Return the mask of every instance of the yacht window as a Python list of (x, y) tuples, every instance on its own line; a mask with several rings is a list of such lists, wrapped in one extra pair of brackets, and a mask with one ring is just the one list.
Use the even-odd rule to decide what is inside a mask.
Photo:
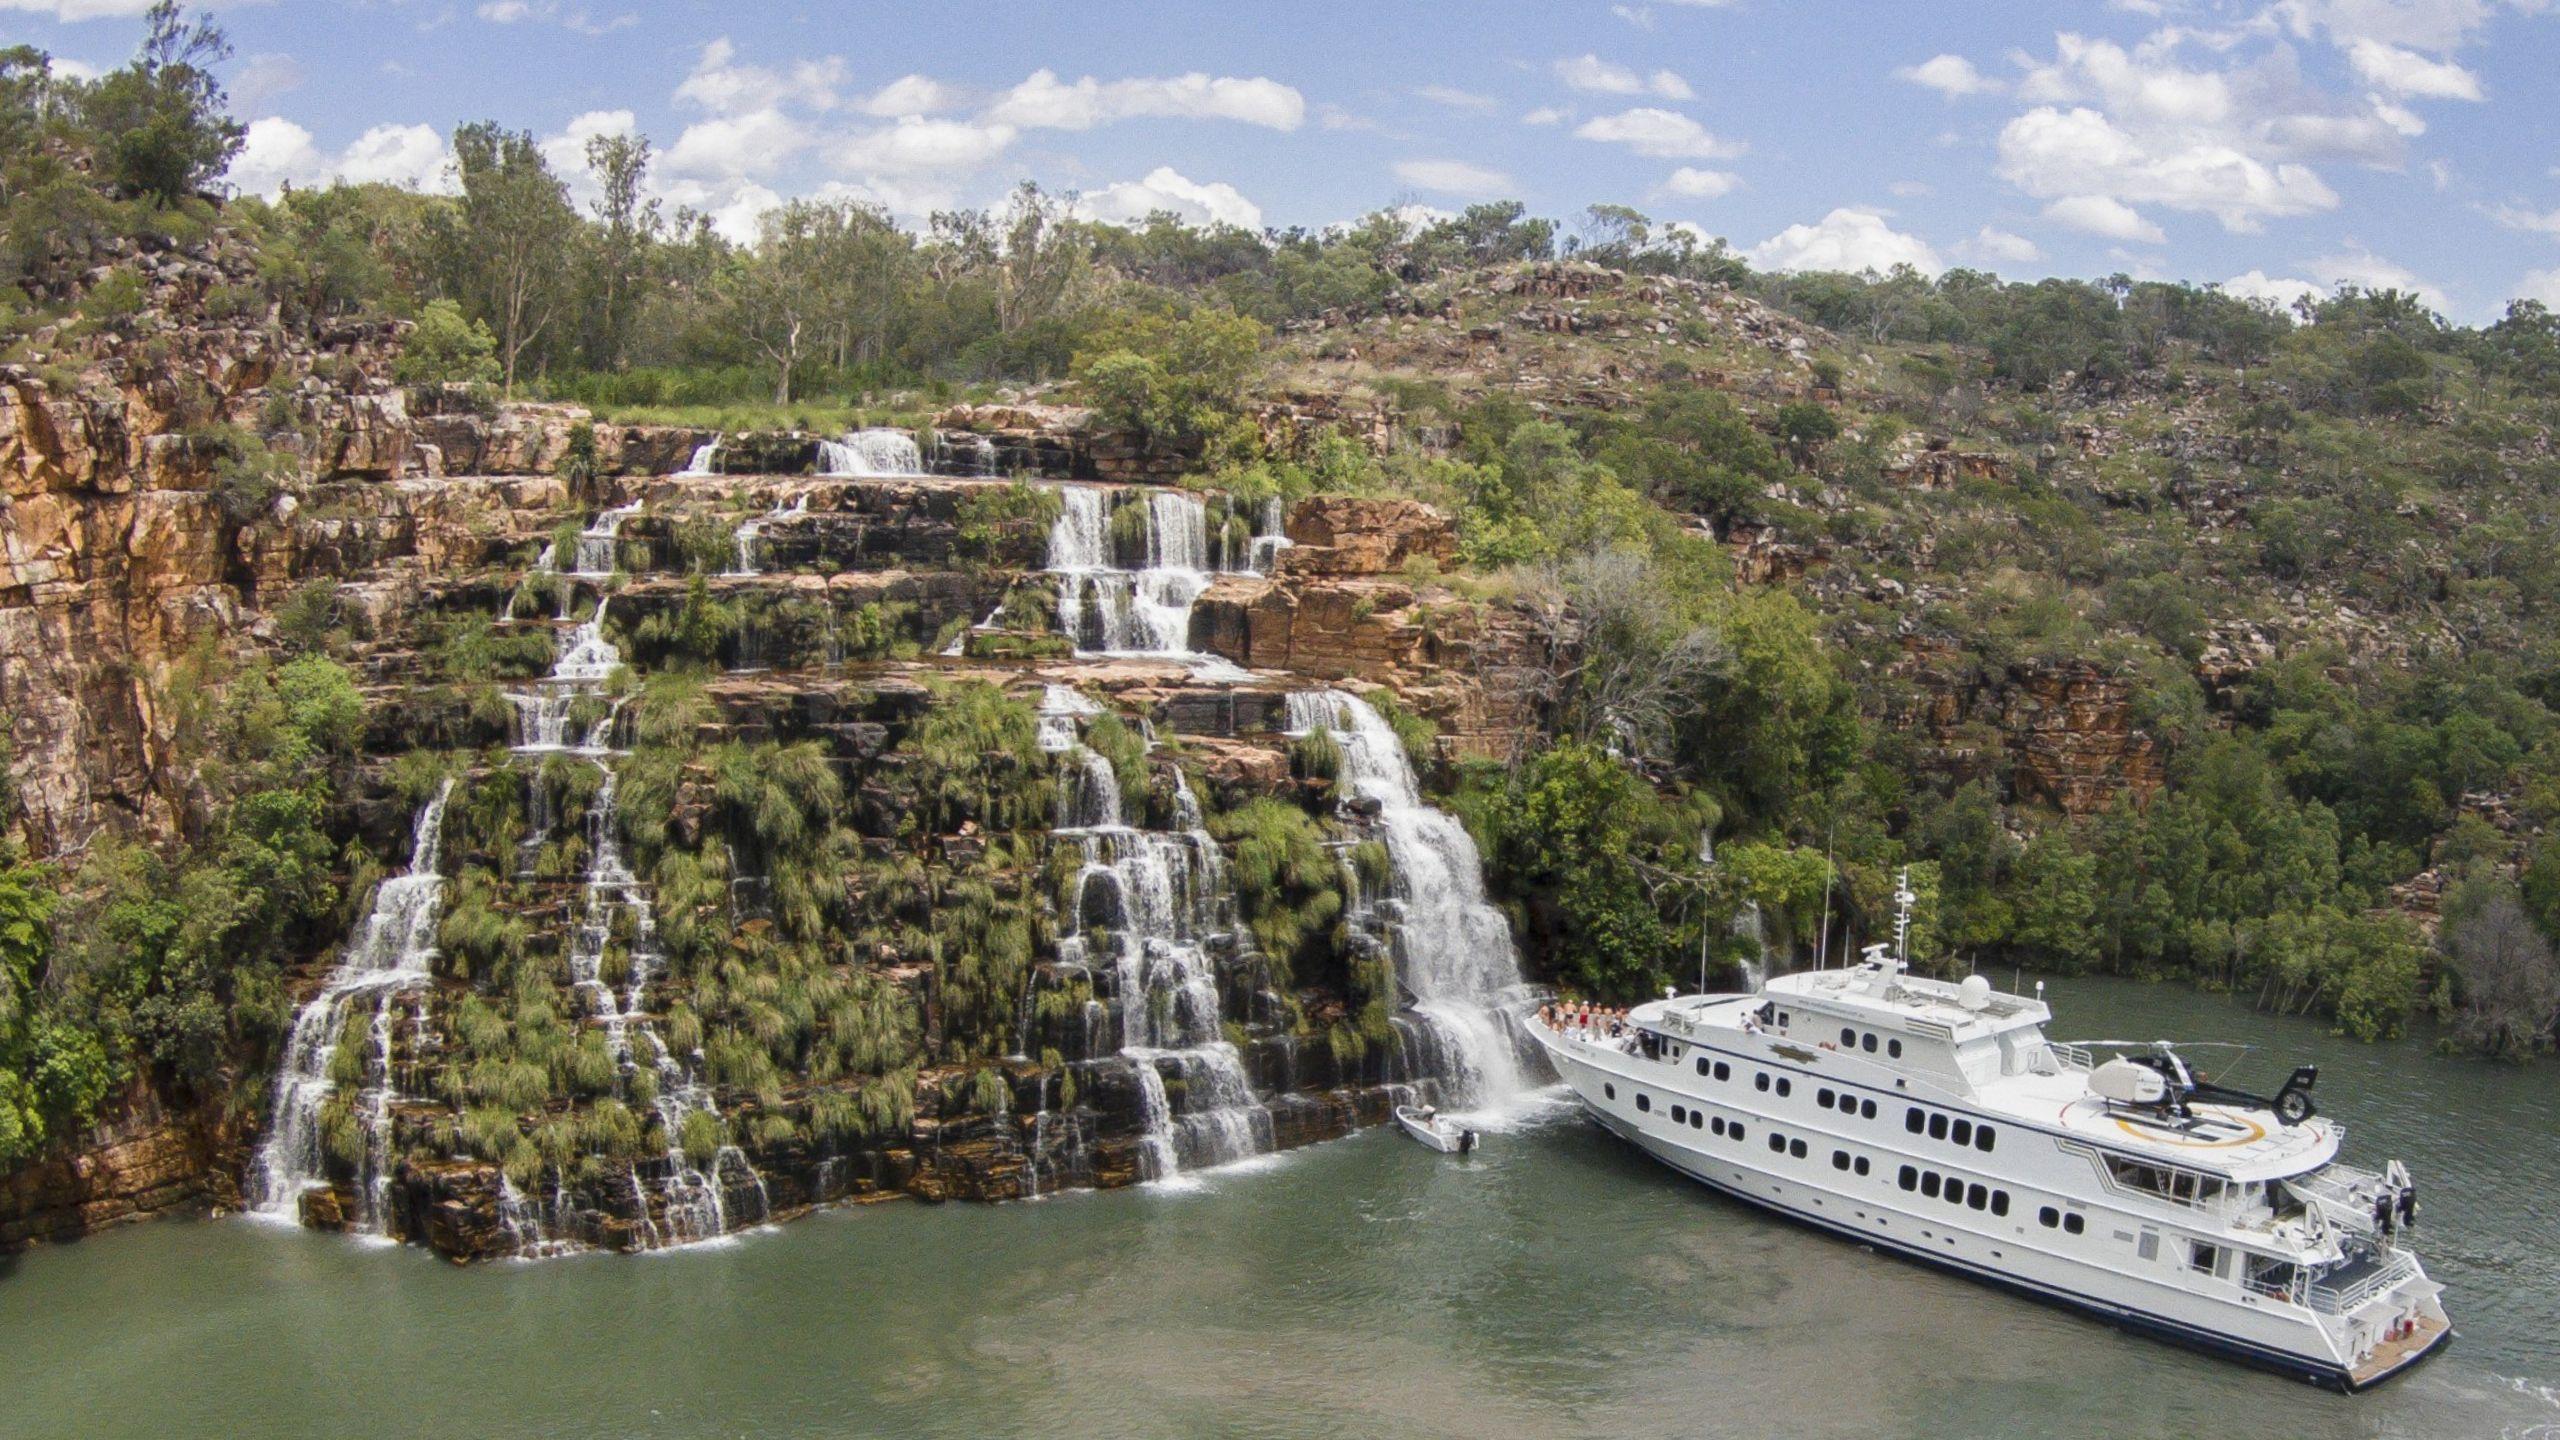
[(1871, 1168), (1869, 1158), (1860, 1155), (1854, 1159), (1854, 1170), (1857, 1175), (1863, 1177), (1869, 1174)]
[(1755, 1076), (1755, 1089), (1764, 1092), (1770, 1089), (1770, 1078), (1766, 1072), (1757, 1072)]
[(2190, 1268), (2198, 1273), (2215, 1274), (2220, 1266), (2222, 1252), (2218, 1246), (2200, 1242), (2190, 1244)]
[(1689, 1123), (1693, 1129), (1703, 1128), (1704, 1115), (1702, 1111), (1692, 1110), (1689, 1115)]
[(1791, 1095), (1791, 1081), (1783, 1076), (1776, 1081), (1776, 1092), (1781, 1098)]
[(1928, 1136), (1934, 1140), (1944, 1140), (1947, 1136), (1949, 1128), (1948, 1117), (1943, 1114), (1933, 1114), (1928, 1119)]
[(1991, 1197), (1991, 1210), (1994, 1216), (2007, 1217), (2010, 1207), (2010, 1198), (2008, 1192), (1995, 1190)]
[(1696, 1073), (1702, 1078), (1711, 1076), (1711, 1061), (1702, 1055), (1695, 1063)]
[(1786, 1139), (1780, 1132), (1771, 1132), (1768, 1137), (1768, 1148), (1774, 1152), (1783, 1153), (1786, 1149)]
[(1789, 1012), (1782, 1009), (1777, 1012), (1776, 1022), (1779, 1028), (1786, 1028), (1789, 1024)]
[(1989, 1198), (1988, 1188), (1981, 1183), (1972, 1183), (1967, 1187), (1965, 1204), (1976, 1211), (1987, 1209)]
[(1878, 1111), (1874, 1101), (1870, 1099), (1859, 1102), (1861, 1118), (1870, 1119), (1876, 1118)]
[(1993, 1127), (1987, 1125), (1977, 1126), (1974, 1144), (1979, 1151), (1989, 1153), (1994, 1149), (1995, 1132)]
[(1847, 1152), (1840, 1150), (1834, 1150), (1832, 1157), (1832, 1163), (1835, 1170), (1846, 1171), (1850, 1165), (1850, 1157)]
[(1844, 1047), (1853, 1045), (1855, 1041), (1855, 1030), (1849, 1027), (1843, 1027), (1841, 1034), (1842, 1038), (1841, 1042)]
[(1607, 1099), (1615, 1100), (1616, 1095), (1614, 1084), (1604, 1083), (1604, 1093)]
[(1872, 1053), (1877, 1049), (1877, 1037), (1873, 1032), (1863, 1034), (1861, 1041), (1862, 1050)]
[(1927, 1120), (1922, 1111), (1916, 1108), (1909, 1108), (1906, 1114), (1906, 1131), (1915, 1134), (1923, 1133)]
[(1941, 1191), (1941, 1177), (1935, 1172), (1924, 1172), (1921, 1177), (1921, 1193), (1932, 1199), (1939, 1198)]
[(1789, 1142), (1789, 1152), (1792, 1158), (1802, 1159), (1808, 1156), (1808, 1145), (1803, 1139), (1794, 1139)]
[(2144, 1230), (2137, 1239), (2137, 1254), (2139, 1259), (2148, 1262), (2158, 1260), (2159, 1236), (2156, 1231)]
[(2056, 1208), (2051, 1206), (2044, 1206), (2038, 1210), (2038, 1222), (2046, 1228), (2054, 1228), (2060, 1224), (2060, 1215)]
[(1641, 1112), (1649, 1112), (1651, 1108), (1649, 1095), (1639, 1092), (1636, 1101), (1636, 1108)]
[(1714, 1079), (1720, 1082), (1730, 1080), (1730, 1067), (1726, 1062), (1718, 1061), (1714, 1067)]
[(1746, 1138), (1746, 1127), (1741, 1123), (1737, 1121), (1731, 1123), (1729, 1127), (1729, 1137), (1739, 1142)]
[(1960, 1147), (1971, 1144), (1973, 1126), (1970, 1121), (1959, 1119), (1952, 1124), (1952, 1142)]
[(1817, 1100), (1818, 1105), (1826, 1109), (1834, 1108), (1836, 1097), (1835, 1091), (1828, 1088), (1823, 1088), (1818, 1091)]
[(1710, 1129), (1713, 1134), (1718, 1137), (1724, 1136), (1726, 1132), (1726, 1121), (1720, 1116), (1712, 1118)]
[(1917, 1183), (1917, 1173), (1914, 1166), (1906, 1164), (1899, 1167), (1897, 1175), (1897, 1183), (1900, 1189), (1907, 1191), (1915, 1190)]
[(1894, 1039), (1888, 1042), (1888, 1053), (1891, 1058), (1900, 1058), (1903, 1052), (1902, 1042), (1898, 1039)]
[(2063, 1218), (2062, 1228), (2067, 1234), (2078, 1235), (2085, 1232), (2085, 1217), (2075, 1213), (2066, 1213)]
[(1685, 1106), (1675, 1103), (1671, 1108), (1670, 1112), (1673, 1123), (1678, 1124), (1685, 1124), (1687, 1119), (1687, 1112)]

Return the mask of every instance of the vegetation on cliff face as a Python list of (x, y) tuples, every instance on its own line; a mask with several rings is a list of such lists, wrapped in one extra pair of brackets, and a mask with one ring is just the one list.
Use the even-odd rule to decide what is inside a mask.
[[(1921, 958), (1943, 968), (1990, 959), (2196, 979), (2382, 1036), (2433, 1010), (2464, 1046), (2519, 1057), (2548, 1049), (2560, 1000), (2560, 558), (2547, 543), (2560, 486), (2560, 322), (2529, 302), (2482, 329), (2450, 325), (2408, 295), (2348, 289), (2287, 315), (2197, 286), (1941, 275), (1754, 275), (1729, 252), (1603, 206), (1575, 234), (1506, 203), (1419, 225), (1385, 214), (1324, 234), (1091, 224), (1036, 187), (913, 232), (856, 203), (788, 206), (746, 247), (646, 199), (647, 142), (602, 140), (586, 156), (603, 198), (582, 215), (530, 136), (467, 126), (458, 197), (353, 186), (218, 203), (203, 194), (239, 143), (212, 75), (222, 37), (164, 5), (132, 66), (87, 82), (20, 48), (0, 58), (0, 343), (28, 393), (72, 393), (90, 361), (170, 369), (176, 338), (149, 327), (147, 256), (223, 238), (255, 253), (257, 279), (194, 297), (195, 318), (408, 322), (397, 378), (437, 404), (486, 408), (489, 388), (732, 427), (909, 415), (967, 385), (1054, 383), (1199, 484), (1246, 500), (1342, 493), (1423, 499), (1456, 518), (1454, 574), (1418, 560), (1416, 589), (1527, 615), (1552, 644), (1542, 733), (1509, 763), (1444, 772), (1539, 963), (1573, 990), (1623, 1000), (1750, 947), (1878, 934), (1901, 868), (1931, 900)], [(1071, 1024), (1086, 995), (1039, 975), (1052, 767), (1021, 698), (974, 683), (944, 689), (857, 767), (797, 739), (719, 734), (703, 686), (745, 634), (811, 633), (802, 602), (720, 592), (735, 521), (696, 515), (651, 557), (683, 592), (611, 627), (633, 661), (622, 816), (675, 970), (665, 1029), (756, 1108), (762, 1145), (885, 1134), (938, 1104), (995, 1109), (1027, 994), (1035, 1027)], [(134, 1085), (247, 1107), (283, 1017), (283, 967), (325, 952), (380, 866), (355, 846), (365, 711), (323, 586), (275, 606), (272, 654), (202, 655), (165, 688), (195, 783), (166, 845), (105, 837), (75, 860), (0, 840), (0, 1164), (76, 1133)], [(562, 887), (585, 869), (596, 767), (555, 757), (539, 769), (549, 829), (530, 835), (525, 786), (477, 751), (508, 719), (502, 686), (550, 664), (551, 579), (520, 576), (519, 613), (407, 616), (419, 654), (402, 701), (425, 751), (388, 789), (464, 773), (445, 944), (458, 1044), (435, 1078), (462, 1120), (434, 1140), (522, 1175), (663, 1150), (561, 1011)], [(1313, 807), (1264, 795), (1212, 816), (1272, 987), (1330, 991), (1342, 1013), (1289, 1017), (1341, 1058), (1379, 1043), (1393, 981), (1339, 942), (1346, 871)], [(302, 415), (280, 394), (258, 428), (179, 405), (230, 527), (266, 524), (312, 454)], [(2123, 743), (2054, 759), (2043, 682), (2076, 666), (2114, 689), (2102, 721)], [(959, 522), (969, 564), (1055, 512), (1045, 491), (1012, 485), (976, 491)], [(1383, 419), (1284, 439), (1259, 422), (1276, 394), (1354, 400)], [(854, 659), (914, 653), (910, 611), (873, 601), (841, 641)], [(1095, 725), (1134, 809), (1170, 801), (1114, 720)], [(1290, 760), (1315, 796), (1341, 760), (1310, 740)]]

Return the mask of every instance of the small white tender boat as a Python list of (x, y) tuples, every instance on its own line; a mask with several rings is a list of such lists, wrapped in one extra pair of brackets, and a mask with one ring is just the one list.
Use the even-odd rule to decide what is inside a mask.
[(1410, 1137), (1442, 1153), (1469, 1154), (1478, 1146), (1478, 1134), (1442, 1116), (1432, 1107), (1398, 1106), (1395, 1112), (1396, 1121)]

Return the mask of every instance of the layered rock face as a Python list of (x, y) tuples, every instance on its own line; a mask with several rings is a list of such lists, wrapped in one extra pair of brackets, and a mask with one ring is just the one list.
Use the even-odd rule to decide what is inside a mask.
[(1291, 510), (1288, 531), (1291, 543), (1269, 577), (1221, 576), (1192, 610), (1192, 646), (1254, 669), (1285, 670), (1313, 678), (1387, 684), (1410, 706), (1438, 722), (1447, 757), (1507, 758), (1517, 753), (1535, 728), (1553, 691), (1554, 666), (1547, 638), (1524, 612), (1468, 602), (1427, 578), (1456, 555), (1456, 536), (1446, 516), (1411, 500), (1329, 496), (1312, 498)]
[(1961, 778), (2006, 773), (2011, 798), (2046, 804), (2074, 817), (2101, 813), (2125, 795), (2144, 800), (2165, 782), (2164, 759), (2160, 742), (2140, 728), (2135, 715), (2136, 682), (2084, 660), (2029, 660), (1990, 676), (1952, 670), (1943, 651), (1915, 644), (1900, 674), (1916, 687), (1912, 702), (1887, 719), (1896, 727), (1926, 736), (1942, 765)]

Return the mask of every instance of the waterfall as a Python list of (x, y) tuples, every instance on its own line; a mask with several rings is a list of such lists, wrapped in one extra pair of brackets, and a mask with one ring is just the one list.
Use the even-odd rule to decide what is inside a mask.
[(296, 1013), (277, 1076), (267, 1136), (250, 1167), (250, 1199), (255, 1212), (296, 1221), (300, 1194), (324, 1182), (320, 1111), (335, 1088), (328, 1071), (349, 1010), (360, 995), (376, 1000), (365, 1086), (356, 1114), (368, 1146), (358, 1179), (356, 1227), (367, 1233), (386, 1234), (390, 1160), (390, 1107), (395, 1091), (391, 1067), (391, 1014), (394, 997), (430, 979), (443, 885), (439, 866), (442, 820), (454, 783), (448, 778), (413, 820), (411, 858), (406, 870), (379, 883), (372, 905), (321, 990)]
[[(1083, 852), (1067, 934), (1058, 943), (1063, 963), (1111, 971), (1120, 1044), (1139, 1094), (1144, 1173), (1153, 1181), (1267, 1152), (1275, 1145), (1271, 1117), (1250, 1084), (1236, 1047), (1226, 1037), (1210, 943), (1237, 933), (1219, 851), (1184, 783), (1179, 794), (1176, 831), (1143, 831), (1123, 822), (1117, 773), (1108, 759), (1081, 743), (1077, 722), (1097, 708), (1068, 687), (1051, 686), (1042, 707), (1041, 744), (1064, 759), (1056, 834)], [(1180, 1081), (1179, 1105), (1165, 1083), (1168, 1073)]]
[(1424, 802), (1399, 736), (1371, 706), (1346, 692), (1295, 692), (1288, 697), (1290, 734), (1328, 733), (1342, 752), (1340, 778), (1349, 793), (1377, 808), (1375, 824), (1393, 862), (1394, 895), (1383, 903), (1362, 896), (1363, 920), (1385, 928), (1399, 981), (1457, 1098), (1475, 1105), (1499, 1104), (1524, 1089), (1512, 1032), (1512, 1013), (1523, 998), (1522, 978), (1509, 925), (1485, 897), (1479, 852), (1457, 820)]
[(694, 449), (685, 468), (675, 473), (678, 478), (694, 478), (711, 476), (717, 474), (716, 464), (722, 436), (716, 434), (713, 440)]
[(895, 429), (872, 428), (853, 431), (836, 440), (819, 442), (821, 475), (868, 478), (921, 476), (925, 472), (918, 444), (909, 432)]
[(608, 576), (617, 568), (618, 534), (623, 522), (642, 508), (638, 501), (627, 505), (605, 510), (578, 536), (573, 574), (582, 579), (600, 579)]
[(620, 650), (604, 637), (603, 628), (611, 597), (601, 596), (591, 617), (572, 631), (569, 646), (558, 656), (551, 676), (533, 689), (506, 692), (517, 718), (514, 748), (521, 753), (579, 752), (593, 755), (605, 751), (621, 701), (617, 701), (573, 748), (568, 733), (576, 700), (593, 696), (621, 664)]
[(788, 501), (778, 500), (770, 510), (739, 525), (734, 536), (736, 558), (732, 574), (743, 576), (760, 575), (758, 550), (764, 530), (772, 523), (807, 514), (810, 496), (804, 493)]
[(1276, 565), (1280, 552), (1295, 544), (1285, 534), (1285, 506), (1278, 496), (1265, 500), (1255, 533), (1250, 542), (1249, 556), (1244, 568), (1252, 574), (1269, 575)]
[[(1060, 577), (1057, 624), (1082, 654), (1186, 660), (1198, 667), (1234, 669), (1189, 649), (1191, 607), (1223, 566), (1213, 562), (1207, 509), (1197, 497), (1168, 490), (1139, 494), (1065, 485), (1059, 491), (1063, 507), (1050, 532), (1047, 568)], [(1114, 539), (1115, 516), (1134, 509), (1135, 552), (1124, 557)]]

